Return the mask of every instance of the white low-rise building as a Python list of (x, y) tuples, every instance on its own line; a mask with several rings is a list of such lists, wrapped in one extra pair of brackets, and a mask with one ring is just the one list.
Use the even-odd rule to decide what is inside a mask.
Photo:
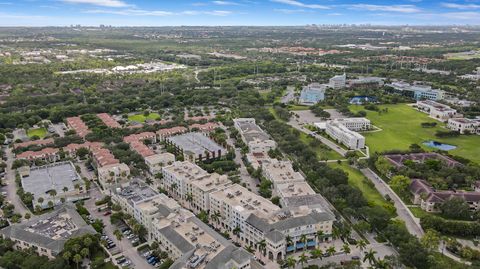
[(429, 100), (426, 100), (422, 101), (417, 101), (416, 106), (418, 109), (426, 113), (431, 117), (437, 120), (444, 121), (446, 121), (451, 118), (458, 117), (462, 117), (462, 115), (457, 113), (457, 111), (449, 106), (433, 101)]
[(264, 177), (273, 183), (274, 189), (279, 184), (298, 182), (304, 182), (305, 178), (298, 172), (294, 170), (291, 161), (280, 161), (276, 159), (273, 159), (269, 162), (262, 164), (262, 170)]
[(462, 134), (468, 133), (469, 134), (479, 134), (480, 136), (480, 120), (478, 119), (458, 118), (452, 118), (448, 120), (447, 128), (448, 128), (452, 130), (460, 132)]
[(116, 163), (118, 164), (114, 164), (103, 166), (98, 168), (98, 179), (101, 185), (105, 188), (106, 188), (112, 185), (112, 184), (124, 182), (129, 178), (130, 174), (130, 169), (127, 164), (121, 163)]
[(244, 143), (248, 146), (250, 153), (259, 153), (263, 152), (265, 153), (272, 149), (275, 149), (277, 145), (275, 141), (271, 139), (268, 134), (263, 131), (258, 125), (256, 125), (255, 119), (251, 118), (239, 118), (234, 120), (234, 126), (239, 132), (242, 139)]
[(157, 154), (145, 157), (144, 159), (147, 166), (148, 166), (149, 172), (151, 175), (155, 175), (161, 172), (162, 167), (170, 165), (175, 161), (175, 157), (176, 156), (171, 153), (160, 153), (162, 154)]
[(344, 119), (338, 119), (327, 121), (325, 130), (328, 135), (335, 140), (345, 145), (350, 149), (360, 149), (365, 148), (365, 137), (356, 131), (364, 131), (370, 129), (370, 120), (363, 118), (346, 118)]
[(329, 82), (329, 86), (334, 89), (342, 89), (346, 87), (346, 75), (345, 73), (342, 75), (337, 75), (331, 78), (330, 78)]

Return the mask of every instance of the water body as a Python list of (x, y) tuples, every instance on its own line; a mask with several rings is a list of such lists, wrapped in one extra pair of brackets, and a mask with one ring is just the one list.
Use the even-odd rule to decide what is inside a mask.
[(433, 141), (427, 141), (422, 144), (428, 147), (439, 149), (445, 151), (447, 151), (452, 150), (457, 148), (457, 147), (453, 145), (445, 144), (435, 141), (431, 140)]

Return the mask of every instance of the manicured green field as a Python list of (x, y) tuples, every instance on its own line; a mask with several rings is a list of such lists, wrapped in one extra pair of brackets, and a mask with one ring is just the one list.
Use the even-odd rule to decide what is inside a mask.
[(37, 137), (44, 138), (46, 136), (47, 132), (48, 131), (44, 128), (37, 128), (35, 129), (29, 129), (27, 133), (28, 137), (39, 136)]
[(358, 188), (362, 192), (364, 196), (367, 200), (370, 205), (377, 205), (381, 206), (385, 208), (392, 208), (392, 205), (387, 202), (383, 197), (375, 188), (375, 187), (368, 184), (369, 181), (363, 175), (360, 171), (355, 169), (351, 167), (345, 162), (341, 164), (335, 163), (329, 163), (328, 165), (333, 168), (338, 168), (344, 170), (348, 174), (349, 184)]
[(160, 116), (158, 113), (151, 113), (147, 116), (143, 115), (143, 113), (141, 114), (137, 114), (128, 116), (128, 120), (130, 121), (134, 121), (143, 123), (144, 122), (148, 119), (155, 120), (161, 117)]
[[(422, 146), (425, 150), (435, 150), (422, 145), (423, 141), (434, 140), (439, 142), (453, 145), (458, 147), (448, 152), (451, 154), (461, 156), (476, 162), (480, 164), (480, 152), (479, 148), (480, 142), (480, 136), (476, 135), (462, 135), (458, 137), (448, 138), (437, 138), (434, 133), (438, 130), (447, 130), (444, 124), (431, 118), (429, 118), (427, 114), (420, 112), (405, 104), (397, 104), (395, 105), (383, 105), (378, 107), (383, 108), (388, 108), (388, 112), (380, 114), (378, 112), (365, 110), (362, 106), (350, 106), (351, 111), (358, 111), (363, 110), (367, 111), (367, 118), (371, 120), (374, 125), (382, 129), (382, 131), (369, 133), (365, 133), (366, 141), (371, 153), (395, 149), (404, 150), (408, 149), (411, 144), (415, 143)], [(437, 122), (437, 127), (433, 128), (421, 128), (421, 122)]]

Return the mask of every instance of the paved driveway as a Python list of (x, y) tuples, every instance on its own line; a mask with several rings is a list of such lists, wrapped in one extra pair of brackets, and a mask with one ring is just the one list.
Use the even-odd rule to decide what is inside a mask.
[(116, 238), (113, 233), (117, 228), (110, 223), (110, 216), (104, 216), (102, 212), (98, 212), (95, 203), (95, 201), (101, 200), (103, 198), (103, 194), (98, 190), (97, 184), (92, 184), (92, 188), (90, 190), (90, 194), (91, 198), (85, 202), (85, 206), (89, 211), (94, 218), (101, 219), (105, 225), (104, 231), (108, 237), (116, 243), (117, 247), (121, 252), (117, 254), (113, 254), (114, 257), (119, 257), (117, 256), (123, 255), (131, 260), (132, 264), (131, 264), (130, 268), (143, 269), (152, 269), (153, 267), (147, 263), (147, 262), (137, 251), (137, 247), (133, 247), (132, 245), (126, 237), (119, 242)]
[(26, 213), (30, 213), (29, 209), (23, 204), (20, 198), (16, 193), (17, 189), (15, 181), (15, 170), (11, 169), (12, 164), (14, 159), (13, 154), (9, 147), (6, 151), (7, 160), (6, 162), (7, 166), (6, 171), (6, 186), (1, 189), (7, 192), (7, 200), (11, 202), (15, 207), (15, 212), (21, 214), (23, 218)]
[(419, 223), (418, 219), (414, 217), (412, 213), (398, 195), (391, 189), (389, 185), (385, 182), (376, 174), (370, 169), (366, 168), (367, 169), (361, 169), (361, 171), (369, 180), (373, 182), (376, 188), (384, 198), (387, 194), (391, 198), (394, 203), (398, 216), (404, 221), (409, 232), (413, 235), (419, 238), (423, 236), (424, 232), (422, 228)]

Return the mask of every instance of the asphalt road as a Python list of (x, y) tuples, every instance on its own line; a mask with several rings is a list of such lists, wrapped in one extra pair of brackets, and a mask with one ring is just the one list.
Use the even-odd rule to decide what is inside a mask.
[(6, 174), (6, 182), (5, 180), (6, 186), (1, 190), (7, 192), (7, 200), (13, 204), (15, 208), (15, 212), (21, 214), (23, 218), (26, 213), (30, 213), (29, 209), (24, 205), (19, 197), (16, 193), (17, 189), (15, 181), (15, 170), (11, 169), (11, 166), (13, 162), (14, 158), (12, 151), (9, 147), (6, 151), (7, 161), (6, 160), (7, 165)]
[(347, 151), (328, 139), (309, 130), (300, 125), (298, 121), (295, 119), (293, 119), (288, 122), (288, 124), (297, 129), (309, 135), (311, 135), (322, 142), (324, 144), (331, 148), (333, 150), (340, 154), (341, 156), (345, 156), (347, 152)]
[(369, 180), (373, 182), (376, 188), (384, 198), (387, 194), (391, 198), (394, 203), (398, 216), (404, 221), (409, 232), (413, 235), (419, 238), (423, 236), (424, 232), (418, 220), (413, 215), (398, 195), (391, 189), (389, 185), (385, 182), (375, 173), (371, 169), (367, 168), (365, 169), (361, 169), (361, 171)]

